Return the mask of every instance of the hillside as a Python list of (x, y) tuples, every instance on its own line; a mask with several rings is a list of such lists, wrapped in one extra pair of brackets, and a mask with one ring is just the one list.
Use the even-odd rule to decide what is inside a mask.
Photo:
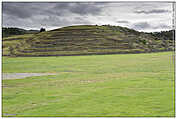
[(122, 27), (105, 25), (101, 26), (93, 25), (82, 25), (80, 26), (72, 26), (64, 27), (59, 29), (33, 34), (22, 35), (3, 38), (3, 55), (8, 56), (55, 56), (74, 55), (78, 55), (101, 54), (108, 54), (131, 53), (152, 52), (163, 51), (167, 51), (174, 50), (174, 40), (169, 38), (170, 39), (164, 39), (158, 36), (148, 33), (139, 32), (134, 30)]
[(27, 30), (19, 28), (15, 28), (9, 27), (11, 28), (3, 27), (2, 30), (3, 37), (7, 37), (15, 35), (19, 35), (28, 34), (37, 33), (40, 31), (36, 30)]
[(175, 30), (171, 30), (169, 31), (164, 31), (151, 33), (151, 35), (155, 36), (156, 37), (160, 38), (164, 40), (173, 40), (175, 36)]

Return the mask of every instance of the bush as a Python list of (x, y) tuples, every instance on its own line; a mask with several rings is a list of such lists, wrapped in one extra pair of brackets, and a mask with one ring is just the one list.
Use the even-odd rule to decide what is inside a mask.
[(46, 28), (41, 28), (40, 31), (41, 32), (47, 31), (44, 29)]

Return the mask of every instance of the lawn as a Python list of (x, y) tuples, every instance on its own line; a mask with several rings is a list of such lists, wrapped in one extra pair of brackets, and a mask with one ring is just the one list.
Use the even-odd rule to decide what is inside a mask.
[(4, 73), (40, 72), (46, 72), (57, 73), (57, 75), (49, 76), (45, 76), (31, 77), (23, 79), (7, 80), (3, 80), (2, 83), (3, 88), (2, 91), (2, 110), (3, 116), (33, 116), (31, 117), (40, 116), (57, 116), (61, 117), (82, 116), (88, 117), (109, 116), (140, 117), (174, 117), (175, 115), (175, 86), (174, 65), (174, 52), (162, 52), (160, 53), (130, 54), (104, 55), (80, 56), (41, 57), (3, 57), (2, 68)]

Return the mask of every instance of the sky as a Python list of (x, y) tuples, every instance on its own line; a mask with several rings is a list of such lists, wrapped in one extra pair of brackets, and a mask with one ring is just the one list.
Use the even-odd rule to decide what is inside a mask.
[(140, 31), (148, 32), (163, 31), (172, 29), (173, 9), (172, 2), (139, 2), (2, 2), (2, 27), (17, 27), (27, 29), (38, 29), (38, 30), (42, 27), (47, 28), (45, 29), (50, 30), (67, 26), (78, 25), (111, 25), (127, 27), (133, 29)]

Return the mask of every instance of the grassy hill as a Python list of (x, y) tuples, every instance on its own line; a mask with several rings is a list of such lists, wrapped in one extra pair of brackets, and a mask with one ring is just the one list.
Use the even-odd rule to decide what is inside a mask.
[(163, 51), (167, 51), (174, 50), (174, 40), (170, 39), (165, 39), (162, 37), (156, 36), (155, 34), (139, 32), (134, 30), (122, 27), (105, 25), (101, 26), (93, 25), (82, 25), (80, 26), (71, 26), (65, 27), (58, 29), (39, 33), (35, 34), (31, 34), (21, 35), (3, 38), (3, 55), (6, 56), (55, 56), (74, 55), (78, 55), (101, 54), (110, 54), (131, 53), (152, 52)]

